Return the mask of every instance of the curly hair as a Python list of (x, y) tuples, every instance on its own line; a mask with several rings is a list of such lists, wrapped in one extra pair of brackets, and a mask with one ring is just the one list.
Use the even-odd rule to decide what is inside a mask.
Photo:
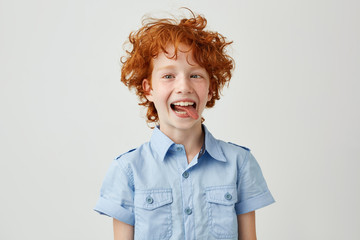
[(211, 100), (207, 102), (206, 107), (210, 108), (214, 106), (216, 100), (220, 99), (221, 91), (225, 84), (229, 83), (234, 65), (234, 61), (226, 52), (226, 47), (233, 42), (227, 40), (221, 33), (204, 30), (207, 24), (207, 20), (202, 15), (195, 15), (192, 11), (188, 9), (192, 13), (192, 18), (184, 18), (180, 20), (168, 18), (157, 19), (153, 18), (145, 18), (142, 22), (142, 27), (138, 30), (130, 33), (129, 38), (129, 42), (133, 49), (126, 51), (127, 55), (121, 58), (122, 67), (121, 72), (121, 80), (130, 90), (134, 89), (140, 101), (139, 105), (147, 107), (147, 123), (158, 122), (158, 115), (154, 103), (150, 101), (145, 97), (146, 93), (142, 87), (142, 83), (143, 79), (149, 79), (151, 83), (151, 74), (153, 69), (152, 60), (161, 52), (167, 53), (166, 49), (169, 44), (173, 45), (175, 49), (174, 56), (176, 58), (179, 44), (184, 44), (189, 46), (194, 58), (198, 64), (206, 70), (210, 77), (210, 87), (212, 96)]

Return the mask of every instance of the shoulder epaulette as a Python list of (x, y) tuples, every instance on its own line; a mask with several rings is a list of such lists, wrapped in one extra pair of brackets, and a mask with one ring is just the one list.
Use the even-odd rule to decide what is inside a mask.
[(246, 147), (238, 145), (234, 143), (230, 142), (228, 142), (228, 143), (238, 147), (240, 147), (250, 152), (250, 149)]
[(133, 151), (137, 149), (135, 148), (133, 149), (132, 149), (118, 156), (116, 159), (117, 160), (124, 155)]

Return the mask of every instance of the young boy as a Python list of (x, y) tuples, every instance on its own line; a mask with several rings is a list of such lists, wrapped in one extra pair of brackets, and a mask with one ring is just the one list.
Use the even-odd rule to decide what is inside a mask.
[(115, 240), (135, 239), (156, 240), (164, 239), (183, 240), (241, 239), (246, 240), (256, 239), (255, 226), (255, 210), (275, 202), (268, 189), (258, 164), (249, 149), (215, 139), (203, 124), (202, 112), (206, 108), (212, 107), (219, 98), (220, 90), (230, 80), (233, 61), (224, 50), (230, 43), (221, 34), (204, 30), (206, 23), (206, 18), (194, 15), (190, 18), (179, 21), (172, 19), (151, 19), (143, 23), (143, 27), (128, 37), (132, 47), (123, 63), (121, 81), (130, 88), (135, 88), (142, 105), (148, 108), (147, 114), (148, 122), (156, 124), (150, 141), (137, 148), (121, 155), (112, 162), (101, 188), (101, 195), (94, 210), (113, 218)]

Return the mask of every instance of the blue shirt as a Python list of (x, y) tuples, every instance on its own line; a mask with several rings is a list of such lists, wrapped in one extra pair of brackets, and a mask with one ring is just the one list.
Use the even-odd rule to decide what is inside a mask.
[(113, 161), (107, 173), (102, 186), (100, 197), (94, 210), (134, 226), (134, 239), (179, 240), (187, 240), (238, 239), (237, 214), (247, 213), (275, 202), (265, 181), (258, 163), (247, 148), (215, 139), (203, 124), (205, 136), (204, 146), (197, 156), (188, 164), (184, 146), (176, 144), (157, 128), (154, 129), (150, 142), (145, 143), (138, 148), (121, 155)]

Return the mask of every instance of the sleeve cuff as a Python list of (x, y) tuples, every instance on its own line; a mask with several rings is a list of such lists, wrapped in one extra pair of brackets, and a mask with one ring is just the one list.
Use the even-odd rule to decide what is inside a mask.
[(270, 192), (271, 191), (267, 191), (267, 192), (239, 203), (238, 202), (235, 206), (236, 213), (237, 215), (246, 213), (251, 212), (271, 204), (275, 202), (274, 198), (273, 197)]
[(134, 216), (134, 214), (128, 209), (124, 208), (120, 205), (114, 203), (102, 197), (100, 197), (94, 209), (97, 212), (104, 215), (111, 217), (128, 224), (134, 226), (135, 221)]

